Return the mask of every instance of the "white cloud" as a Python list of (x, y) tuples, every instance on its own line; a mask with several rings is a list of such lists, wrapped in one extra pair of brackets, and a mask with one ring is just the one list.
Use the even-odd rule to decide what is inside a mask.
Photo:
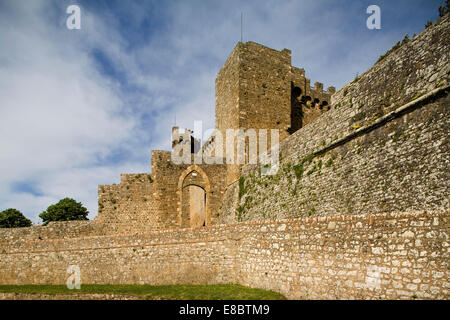
[[(92, 60), (87, 55), (81, 42), (75, 41), (67, 41), (68, 33), (61, 26), (50, 23), (44, 13), (45, 5), (36, 1), (30, 7), (23, 4), (18, 6), (11, 17), (5, 13), (1, 16), (0, 87), (0, 174), (2, 182), (2, 189), (0, 195), (0, 204), (2, 208), (15, 207), (37, 222), (37, 215), (52, 203), (66, 196), (72, 197), (87, 204), (92, 214), (96, 215), (96, 185), (101, 182), (106, 183), (100, 173), (105, 174), (105, 170), (100, 170), (96, 165), (97, 159), (108, 156), (112, 150), (127, 142), (132, 137), (137, 120), (123, 115), (123, 104), (110, 81), (97, 72)], [(16, 183), (29, 184), (43, 195), (35, 195), (10, 188)], [(109, 168), (109, 176), (113, 182), (111, 172), (118, 168)]]

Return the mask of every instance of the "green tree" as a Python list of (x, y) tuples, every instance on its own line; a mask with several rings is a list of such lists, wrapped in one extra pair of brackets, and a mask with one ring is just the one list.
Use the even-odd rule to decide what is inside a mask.
[(70, 198), (64, 198), (57, 203), (48, 207), (46, 211), (42, 212), (39, 216), (43, 221), (43, 225), (47, 225), (50, 221), (61, 221), (84, 220), (88, 220), (87, 216), (89, 212), (81, 203), (74, 200)]
[(16, 209), (11, 208), (0, 212), (0, 228), (9, 228), (26, 227), (30, 227), (32, 224), (31, 220), (27, 219), (20, 211)]

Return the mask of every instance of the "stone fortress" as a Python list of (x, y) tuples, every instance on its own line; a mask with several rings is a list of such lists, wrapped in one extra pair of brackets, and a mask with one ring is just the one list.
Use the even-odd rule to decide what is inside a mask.
[[(219, 72), (216, 81), (216, 129), (222, 132), (228, 129), (279, 129), (279, 171), (273, 175), (260, 175), (261, 164), (173, 164), (170, 151), (151, 151), (151, 173), (122, 174), (120, 184), (99, 186), (98, 195), (99, 215), (92, 221), (76, 221), (0, 231), (0, 284), (66, 283), (68, 265), (80, 266), (82, 283), (201, 284), (235, 283), (278, 291), (293, 299), (448, 299), (450, 286), (449, 245), (449, 143), (450, 17), (448, 13), (436, 23), (383, 57), (370, 69), (337, 92), (330, 86), (325, 92), (321, 83), (311, 84), (304, 71), (291, 65), (291, 52), (286, 49), (279, 51), (251, 42), (238, 43)], [(172, 147), (188, 143), (193, 156), (218, 147), (211, 138), (202, 147), (189, 131), (173, 127), (172, 132)]]
[[(305, 71), (291, 66), (291, 52), (285, 49), (280, 52), (252, 42), (238, 43), (218, 74), (216, 81), (216, 129), (222, 132), (224, 137), (226, 129), (279, 129), (280, 140), (286, 138), (330, 109), (329, 103), (331, 95), (336, 90), (331, 86), (325, 94), (322, 83), (315, 82), (314, 88), (310, 88), (310, 80), (305, 77)], [(221, 164), (205, 164), (179, 165), (173, 164), (170, 151), (152, 151), (152, 163), (151, 174), (122, 175), (120, 185), (99, 186), (99, 214), (96, 219), (103, 224), (122, 229), (144, 228), (148, 230), (204, 226), (214, 225), (221, 221), (221, 208), (227, 188), (239, 179), (242, 165), (228, 164), (224, 158)], [(192, 135), (192, 131), (187, 129), (180, 133), (179, 127), (172, 127), (172, 148), (181, 143), (190, 144), (192, 155), (197, 151), (202, 152), (209, 148), (213, 148), (214, 141), (208, 140), (202, 148)]]

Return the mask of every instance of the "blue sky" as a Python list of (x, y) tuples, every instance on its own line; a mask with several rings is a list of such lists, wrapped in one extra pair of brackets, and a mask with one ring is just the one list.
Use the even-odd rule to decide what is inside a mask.
[[(150, 172), (150, 149), (170, 150), (170, 131), (176, 117), (178, 126), (192, 128), (195, 120), (203, 120), (204, 129), (214, 127), (214, 81), (218, 71), (240, 38), (240, 14), (244, 14), (244, 41), (254, 41), (279, 50), (287, 48), (292, 50), (292, 65), (305, 68), (307, 77), (338, 89), (374, 64), (376, 60), (406, 34), (420, 33), (428, 19), (437, 20), (440, 0), (392, 1), (337, 0), (207, 1), (33, 0), (0, 0), (0, 210), (12, 207), (20, 210), (36, 223), (41, 212), (63, 197), (72, 197), (86, 205), (92, 219), (97, 213), (97, 185), (119, 183), (121, 173)], [(66, 25), (66, 7), (73, 4), (81, 6), (81, 30), (67, 30)], [(366, 29), (366, 9), (371, 3), (381, 7), (381, 30)]]

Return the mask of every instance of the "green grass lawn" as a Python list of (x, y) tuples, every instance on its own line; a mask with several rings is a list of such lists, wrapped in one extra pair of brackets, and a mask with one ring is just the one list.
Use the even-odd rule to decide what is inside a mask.
[(278, 293), (261, 289), (251, 288), (233, 284), (215, 285), (171, 285), (163, 286), (141, 285), (112, 285), (82, 284), (80, 290), (70, 290), (64, 285), (0, 285), (0, 292), (5, 293), (45, 294), (79, 294), (88, 293), (132, 295), (149, 299), (186, 300), (282, 300), (286, 298)]

